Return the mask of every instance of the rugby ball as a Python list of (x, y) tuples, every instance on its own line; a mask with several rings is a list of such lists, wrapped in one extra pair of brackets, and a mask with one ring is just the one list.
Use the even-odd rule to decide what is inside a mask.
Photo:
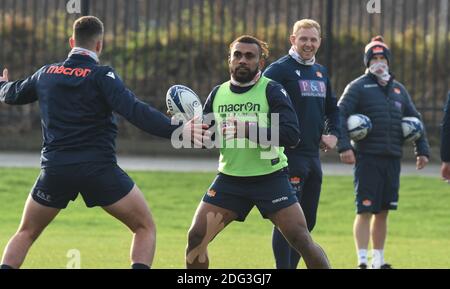
[(349, 136), (353, 141), (357, 141), (361, 140), (366, 137), (372, 128), (372, 124), (370, 120), (367, 116), (360, 114), (355, 114), (350, 116), (347, 120), (347, 125)]
[(415, 117), (405, 117), (403, 118), (402, 119), (402, 128), (404, 141), (410, 142), (414, 142), (415, 141), (421, 137), (423, 133), (423, 125), (421, 121), (417, 118)]
[(186, 122), (196, 116), (201, 117), (203, 112), (202, 105), (200, 100), (196, 93), (188, 87), (183, 85), (172, 85), (168, 90), (166, 94), (166, 103), (168, 110), (173, 117), (180, 121)]

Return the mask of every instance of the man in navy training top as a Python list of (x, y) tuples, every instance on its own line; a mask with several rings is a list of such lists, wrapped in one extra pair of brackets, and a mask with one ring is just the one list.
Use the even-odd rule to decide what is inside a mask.
[[(21, 223), (16, 233), (9, 241), (3, 254), (1, 269), (20, 268), (31, 245), (56, 215), (81, 193), (87, 207), (101, 206), (104, 210), (125, 224), (133, 233), (131, 252), (132, 268), (143, 269), (151, 266), (154, 257), (156, 236), (155, 225), (143, 194), (130, 177), (116, 163), (115, 141), (117, 130), (116, 119), (112, 112), (120, 114), (134, 125), (151, 134), (165, 138), (170, 138), (172, 133), (178, 126), (171, 125), (171, 119), (140, 100), (129, 90), (111, 67), (99, 65), (99, 56), (102, 50), (104, 30), (102, 22), (97, 17), (87, 16), (75, 20), (73, 27), (73, 36), (69, 39), (72, 50), (64, 62), (44, 66), (31, 76), (23, 80), (8, 83), (8, 71), (5, 69), (0, 77), (0, 102), (12, 105), (22, 105), (39, 101), (44, 139), (41, 158), (41, 172), (26, 202)], [(201, 138), (202, 133), (201, 124), (194, 125), (190, 121), (182, 129), (195, 138)]]
[[(291, 47), (289, 54), (270, 65), (265, 72), (265, 76), (278, 82), (287, 90), (296, 111), (301, 131), (301, 142), (295, 147), (286, 147), (285, 152), (288, 158), (290, 182), (295, 189), (306, 219), (309, 231), (312, 231), (315, 225), (322, 181), (322, 171), (319, 156), (319, 147), (326, 152), (335, 148), (339, 131), (339, 116), (336, 99), (331, 89), (331, 85), (326, 68), (315, 62), (315, 55), (321, 44), (321, 29), (319, 23), (310, 19), (303, 19), (295, 23), (293, 27), (293, 33), (290, 37)], [(277, 269), (296, 269), (301, 256), (288, 243), (278, 229), (274, 227), (272, 243)]]

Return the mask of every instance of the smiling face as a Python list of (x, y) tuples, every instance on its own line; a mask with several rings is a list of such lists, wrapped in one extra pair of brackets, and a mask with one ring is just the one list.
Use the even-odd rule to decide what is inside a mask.
[(231, 48), (229, 62), (229, 67), (230, 73), (235, 80), (241, 83), (246, 83), (252, 81), (255, 76), (262, 68), (264, 63), (264, 58), (260, 57), (261, 53), (259, 48), (257, 44), (251, 43), (246, 43), (236, 42)]
[(319, 31), (315, 28), (299, 28), (296, 33), (290, 36), (290, 41), (296, 52), (300, 55), (303, 60), (309, 60), (313, 58), (317, 52), (319, 48), (321, 43), (321, 39), (319, 33)]

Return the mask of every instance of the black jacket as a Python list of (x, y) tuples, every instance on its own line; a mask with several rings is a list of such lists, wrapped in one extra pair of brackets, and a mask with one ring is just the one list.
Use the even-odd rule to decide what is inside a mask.
[[(379, 85), (374, 75), (367, 73), (353, 81), (347, 86), (338, 104), (340, 113), (342, 133), (338, 143), (338, 151), (342, 152), (352, 148), (347, 130), (347, 118), (353, 114), (363, 114), (370, 118), (372, 125), (372, 131), (363, 139), (355, 143), (354, 148), (357, 153), (370, 154), (383, 156), (402, 157), (403, 136), (401, 122), (403, 117), (410, 116), (421, 118), (414, 105), (410, 96), (404, 86), (395, 80), (391, 80), (387, 86), (383, 87)], [(429, 147), (425, 133), (414, 143), (416, 155), (429, 156)]]

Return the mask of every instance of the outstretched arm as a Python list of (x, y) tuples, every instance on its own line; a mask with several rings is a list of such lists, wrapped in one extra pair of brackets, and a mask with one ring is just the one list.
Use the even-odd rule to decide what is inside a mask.
[(15, 82), (9, 82), (8, 74), (8, 70), (4, 68), (2, 76), (0, 76), (0, 101), (12, 105), (21, 105), (31, 103), (37, 100), (37, 96), (35, 90), (35, 85), (37, 77), (38, 72), (27, 78), (23, 80), (13, 81)]
[(126, 88), (123, 82), (111, 68), (100, 71), (95, 77), (97, 83), (106, 101), (113, 111), (118, 113), (134, 125), (150, 134), (161, 137), (170, 139), (173, 131), (179, 126), (177, 125), (172, 125), (170, 119), (162, 113), (146, 103), (143, 102), (136, 97), (133, 92)]

